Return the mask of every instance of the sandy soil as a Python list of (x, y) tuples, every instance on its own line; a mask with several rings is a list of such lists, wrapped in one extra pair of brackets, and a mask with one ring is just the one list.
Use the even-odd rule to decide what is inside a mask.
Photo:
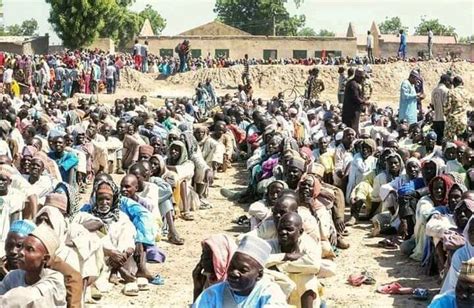
[[(242, 215), (248, 209), (248, 205), (233, 204), (220, 195), (219, 189), (223, 187), (234, 190), (243, 189), (246, 185), (246, 173), (241, 165), (235, 165), (233, 169), (224, 174), (219, 174), (214, 186), (210, 191), (210, 199), (214, 208), (195, 212), (196, 221), (192, 222), (177, 220), (177, 228), (186, 242), (184, 246), (176, 246), (163, 241), (157, 244), (166, 252), (167, 260), (162, 264), (149, 264), (150, 271), (161, 274), (165, 279), (165, 286), (151, 286), (149, 291), (140, 292), (139, 297), (127, 297), (120, 293), (122, 286), (117, 286), (96, 305), (88, 305), (88, 307), (186, 307), (192, 303), (192, 280), (191, 273), (200, 255), (200, 242), (211, 234), (220, 233), (226, 233), (234, 236), (245, 231), (244, 227), (239, 226), (231, 221)], [(370, 227), (367, 223), (353, 228), (349, 228), (350, 234), (347, 238), (351, 246), (348, 250), (342, 251), (336, 260), (338, 268), (338, 275), (322, 281), (325, 286), (325, 293), (324, 297), (330, 307), (426, 307), (427, 302), (417, 302), (409, 296), (395, 295), (391, 296), (379, 294), (374, 291), (379, 284), (399, 281), (403, 286), (428, 288), (436, 295), (438, 286), (435, 278), (429, 277), (423, 274), (420, 265), (400, 255), (400, 252), (378, 248), (376, 244), (381, 238), (367, 238)], [(378, 283), (373, 286), (352, 287), (345, 282), (350, 273), (358, 273), (363, 270), (370, 270), (373, 274)]]
[[(157, 244), (166, 252), (167, 258), (165, 264), (149, 264), (151, 271), (165, 277), (165, 286), (151, 286), (149, 291), (143, 292), (137, 297), (127, 297), (121, 294), (121, 286), (117, 286), (96, 305), (88, 305), (92, 307), (131, 307), (135, 306), (150, 307), (186, 307), (191, 304), (193, 287), (191, 273), (201, 253), (200, 242), (211, 234), (222, 232), (235, 236), (246, 229), (231, 222), (247, 211), (248, 205), (233, 204), (220, 195), (219, 191), (222, 187), (238, 190), (247, 186), (247, 175), (242, 166), (236, 164), (234, 169), (220, 175), (210, 193), (210, 200), (213, 205), (213, 209), (195, 212), (195, 222), (177, 221), (177, 229), (186, 241), (185, 246), (176, 246), (163, 241)], [(435, 278), (424, 275), (419, 264), (400, 255), (398, 250), (388, 250), (377, 247), (378, 238), (368, 238), (370, 227), (367, 223), (349, 229), (350, 234), (347, 238), (352, 247), (342, 252), (337, 259), (338, 273), (335, 277), (323, 280), (325, 287), (325, 297), (329, 307), (426, 307), (428, 302), (418, 302), (407, 296), (396, 295), (392, 296), (375, 293), (376, 286), (398, 280), (403, 286), (427, 288), (431, 290), (432, 296), (437, 293), (438, 284)], [(196, 84), (208, 77), (213, 78), (218, 94), (234, 93), (240, 78), (241, 67), (228, 69), (211, 69), (171, 76), (165, 80), (155, 80), (156, 76), (131, 71), (123, 74), (121, 87), (115, 95), (99, 95), (99, 100), (104, 103), (112, 103), (116, 98), (148, 96), (155, 105), (162, 105), (164, 97), (173, 97), (192, 96)], [(432, 62), (425, 62), (418, 65), (407, 63), (399, 63), (391, 65), (375, 66), (373, 79), (374, 87), (373, 101), (380, 102), (380, 105), (396, 105), (398, 99), (400, 83), (414, 66), (420, 66), (425, 80), (425, 89), (429, 93), (436, 84), (440, 74), (451, 68), (463, 77), (469, 91), (474, 91), (474, 65), (470, 63), (443, 64)], [(255, 84), (255, 97), (270, 98), (280, 91), (304, 84), (308, 67), (298, 66), (288, 66), (282, 67), (265, 66), (251, 68), (251, 74)], [(323, 67), (321, 74), (327, 88), (322, 98), (336, 101), (337, 67)], [(367, 270), (374, 273), (377, 284), (373, 286), (352, 287), (346, 283), (347, 276)]]

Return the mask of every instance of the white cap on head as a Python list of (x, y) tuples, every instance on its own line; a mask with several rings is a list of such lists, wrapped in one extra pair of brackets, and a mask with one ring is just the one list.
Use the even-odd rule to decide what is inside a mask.
[(255, 236), (247, 235), (241, 241), (236, 251), (240, 253), (245, 254), (251, 257), (261, 265), (264, 267), (267, 260), (272, 250), (270, 245), (264, 240), (260, 238)]

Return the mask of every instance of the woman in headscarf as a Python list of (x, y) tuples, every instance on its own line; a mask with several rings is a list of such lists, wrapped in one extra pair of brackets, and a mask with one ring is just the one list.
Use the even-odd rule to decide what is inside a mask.
[(190, 212), (193, 208), (197, 208), (199, 205), (199, 198), (196, 193), (192, 189), (191, 185), (194, 175), (194, 163), (188, 159), (188, 153), (185, 144), (181, 141), (174, 141), (169, 145), (167, 159), (166, 163), (169, 170), (176, 172), (179, 192), (176, 201), (182, 213), (182, 218), (186, 220), (194, 220), (194, 218)]
[(276, 180), (272, 182), (267, 186), (265, 195), (264, 199), (255, 202), (250, 205), (248, 212), (251, 217), (250, 220), (250, 229), (252, 230), (258, 227), (258, 226), (263, 220), (272, 215), (271, 209), (274, 205), (280, 194), (283, 190), (289, 188), (285, 182)]
[(223, 234), (217, 234), (210, 237), (201, 242), (202, 251), (200, 260), (192, 272), (194, 288), (194, 302), (203, 290), (219, 282), (225, 281), (227, 277), (227, 269), (230, 263), (232, 257), (237, 247), (234, 240)]
[[(323, 189), (320, 180), (313, 174), (304, 174), (299, 182), (297, 190), (299, 197), (299, 203), (300, 207), (308, 209), (313, 216), (317, 218), (320, 239), (314, 239), (321, 244), (323, 257), (329, 257), (334, 256), (331, 246), (332, 244), (336, 245), (337, 238), (336, 231), (333, 223), (331, 210), (334, 202), (334, 194), (325, 189)], [(301, 212), (299, 208), (297, 212)]]
[(426, 224), (433, 213), (433, 209), (442, 214), (448, 213), (448, 194), (455, 181), (448, 175), (442, 174), (444, 175), (434, 177), (429, 183), (428, 187), (429, 191), (429, 195), (422, 197), (418, 202), (416, 209), (415, 217), (416, 221), (414, 229), (414, 234), (416, 245), (410, 257), (411, 258), (417, 261), (422, 261), (426, 242)]
[(464, 230), (463, 234), (465, 241), (465, 245), (457, 250), (454, 254), (452, 258), (451, 265), (441, 288), (440, 293), (445, 293), (454, 290), (459, 276), (461, 265), (463, 261), (467, 261), (474, 257), (474, 216), (471, 216)]
[[(95, 183), (91, 197), (91, 213), (81, 212), (76, 215), (75, 221), (82, 224), (85, 228), (92, 232), (96, 232), (101, 237), (106, 263), (110, 270), (109, 282), (118, 283), (118, 272), (127, 283), (135, 281), (135, 275), (137, 272), (137, 266), (133, 257), (135, 250), (136, 229), (126, 214), (120, 210), (120, 193), (118, 188), (115, 183), (107, 179), (103, 179)], [(139, 252), (143, 255), (145, 252)]]
[(351, 217), (345, 225), (353, 225), (357, 220), (361, 205), (360, 203), (352, 202), (351, 195), (355, 187), (364, 180), (367, 181), (372, 182), (375, 175), (374, 174), (376, 167), (377, 159), (374, 155), (376, 148), (375, 141), (368, 139), (362, 139), (360, 146), (360, 152), (355, 155), (351, 163), (349, 168), (348, 183), (346, 189), (346, 202), (349, 204), (354, 205), (351, 211)]

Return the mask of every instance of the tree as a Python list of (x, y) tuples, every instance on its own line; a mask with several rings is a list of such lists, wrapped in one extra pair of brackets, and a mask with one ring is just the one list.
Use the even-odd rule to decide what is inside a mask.
[(306, 36), (310, 37), (315, 36), (317, 35), (315, 30), (312, 28), (308, 27), (304, 27), (298, 31), (297, 35), (300, 36)]
[(24, 36), (30, 36), (37, 35), (38, 26), (38, 22), (34, 19), (33, 18), (28, 20), (23, 21), (21, 26), (22, 32)]
[(21, 26), (17, 24), (12, 24), (14, 25), (7, 26), (6, 29), (6, 35), (11, 36), (22, 36), (23, 31), (22, 30)]
[[(297, 35), (298, 29), (304, 26), (305, 22), (305, 15), (291, 16), (284, 6), (286, 0), (217, 0), (213, 11), (218, 14), (218, 19), (224, 23), (255, 35), (273, 35), (274, 31), (276, 35), (283, 36), (292, 36)], [(303, 0), (294, 0), (297, 6), (301, 4)]]
[(154, 33), (157, 35), (161, 34), (166, 25), (166, 20), (155, 10), (154, 10), (150, 4), (147, 4), (145, 8), (139, 14), (139, 15), (142, 21), (141, 23), (141, 27), (147, 18), (149, 20), (152, 27)]
[(335, 35), (335, 33), (326, 29), (321, 29), (317, 34), (316, 36), (327, 37), (334, 37)]
[(426, 16), (422, 16), (420, 24), (416, 27), (415, 28), (415, 34), (418, 35), (427, 35), (429, 28), (433, 33), (434, 35), (455, 36), (456, 34), (455, 29), (454, 27), (441, 24), (438, 19), (427, 19)]
[(155, 34), (160, 34), (166, 25), (166, 20), (162, 18), (160, 14), (149, 5), (146, 6), (140, 13), (136, 13), (129, 10), (129, 5), (135, 1), (133, 0), (117, 0), (117, 2), (108, 13), (106, 17), (107, 22), (104, 28), (99, 32), (100, 36), (109, 37), (115, 40), (119, 47), (123, 48), (138, 34), (146, 19), (149, 19), (152, 27)]
[(5, 28), (2, 27), (0, 30), (0, 36), (31, 36), (38, 35), (37, 31), (38, 27), (38, 22), (34, 19), (31, 19), (23, 21), (21, 25), (17, 24), (10, 25)]
[(398, 34), (399, 30), (403, 30), (406, 32), (408, 29), (408, 27), (402, 25), (401, 21), (399, 17), (386, 17), (385, 20), (378, 25), (380, 30), (381, 34)]
[(105, 27), (105, 18), (109, 12), (116, 4), (114, 0), (70, 0), (66, 1), (62, 0), (46, 0), (51, 6), (49, 21), (52, 25), (59, 38), (62, 40), (64, 45), (70, 48), (77, 48), (91, 44), (98, 36), (100, 31)]

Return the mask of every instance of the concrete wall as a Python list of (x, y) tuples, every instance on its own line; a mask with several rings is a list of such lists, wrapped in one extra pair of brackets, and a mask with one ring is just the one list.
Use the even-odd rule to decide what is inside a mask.
[(43, 37), (38, 37), (28, 42), (23, 45), (23, 53), (26, 54), (48, 54), (49, 50), (49, 36), (41, 36)]
[(113, 40), (109, 38), (98, 38), (89, 46), (88, 46), (85, 48), (92, 49), (97, 49), (112, 53), (115, 53), (115, 45)]
[(22, 54), (23, 52), (23, 46), (22, 44), (6, 42), (0, 42), (0, 51), (9, 53)]
[[(300, 37), (289, 37), (239, 36), (224, 37), (202, 36), (196, 37), (184, 36), (158, 37), (147, 37), (150, 52), (154, 54), (160, 54), (160, 49), (172, 49), (173, 51), (177, 44), (182, 42), (185, 38), (190, 40), (191, 49), (201, 49), (201, 55), (206, 57), (209, 52), (214, 57), (216, 49), (228, 49), (230, 58), (236, 59), (243, 58), (246, 53), (252, 58), (263, 58), (263, 50), (277, 50), (277, 58), (292, 58), (294, 50), (307, 50), (307, 57), (315, 57), (315, 51), (328, 50), (334, 50), (341, 51), (343, 56), (352, 55), (356, 54), (357, 50), (356, 39), (352, 38)], [(139, 38), (142, 44), (146, 38)]]
[(0, 42), (0, 51), (11, 53), (31, 55), (40, 54), (47, 54), (49, 49), (48, 50), (49, 44), (49, 36), (40, 36), (42, 37), (37, 37), (27, 41), (23, 42)]

